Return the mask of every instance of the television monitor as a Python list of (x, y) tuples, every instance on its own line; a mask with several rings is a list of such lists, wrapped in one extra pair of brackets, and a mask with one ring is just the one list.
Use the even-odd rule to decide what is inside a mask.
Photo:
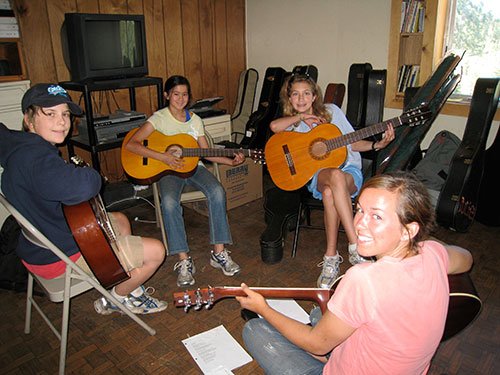
[(147, 76), (148, 70), (144, 15), (112, 14), (66, 13), (64, 22), (61, 31), (64, 58), (70, 73), (72, 81), (78, 81), (100, 80)]

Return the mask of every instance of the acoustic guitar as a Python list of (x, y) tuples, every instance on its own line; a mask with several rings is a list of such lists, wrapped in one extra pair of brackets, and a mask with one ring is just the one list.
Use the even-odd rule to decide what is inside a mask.
[(323, 124), (318, 126), (306, 133), (300, 133), (285, 131), (275, 134), (270, 138), (265, 147), (265, 153), (267, 168), (274, 183), (283, 190), (296, 190), (306, 184), (319, 169), (326, 168), (337, 168), (345, 162), (347, 155), (347, 145), (385, 131), (390, 123), (395, 128), (404, 124), (411, 126), (419, 125), (431, 117), (432, 113), (424, 103), (418, 107), (404, 112), (401, 116), (342, 135), (341, 131), (334, 124)]
[[(117, 255), (120, 251), (116, 244), (116, 235), (111, 225), (109, 217), (105, 209), (101, 196), (98, 195), (88, 201), (73, 205), (63, 205), (63, 210), (66, 220), (74, 238), (84, 258), (94, 275), (103, 287), (107, 289), (128, 279), (130, 277), (120, 262)], [(75, 156), (70, 159), (75, 164), (81, 166), (85, 164), (80, 158)]]
[(144, 146), (158, 152), (169, 152), (180, 158), (183, 158), (184, 164), (181, 168), (176, 169), (158, 160), (141, 156), (126, 149), (126, 145), (139, 128), (136, 128), (127, 133), (123, 141), (121, 151), (121, 159), (124, 170), (127, 176), (134, 182), (140, 184), (150, 184), (157, 181), (166, 174), (173, 174), (186, 179), (194, 173), (200, 157), (232, 157), (237, 153), (241, 153), (257, 162), (264, 163), (264, 155), (262, 150), (217, 148), (200, 148), (198, 143), (195, 138), (187, 134), (179, 134), (172, 136), (168, 136), (156, 131), (150, 134), (143, 142)]
[[(482, 302), (478, 296), (468, 272), (463, 274), (448, 275), (450, 291), (450, 301), (443, 335), (441, 341), (447, 340), (468, 326), (480, 313), (482, 306)], [(200, 310), (204, 305), (205, 309), (210, 309), (217, 301), (226, 298), (241, 296), (246, 296), (241, 287), (222, 286), (224, 287), (217, 287), (199, 288), (196, 290), (179, 292), (173, 293), (174, 303), (175, 307), (184, 307), (185, 313), (192, 307), (196, 310)], [(285, 288), (251, 287), (250, 289), (259, 293), (266, 298), (291, 298), (301, 300), (307, 300), (316, 302), (323, 313), (326, 311), (328, 302), (333, 294), (336, 286), (340, 282), (341, 277), (335, 281), (334, 285), (331, 290), (314, 288)]]

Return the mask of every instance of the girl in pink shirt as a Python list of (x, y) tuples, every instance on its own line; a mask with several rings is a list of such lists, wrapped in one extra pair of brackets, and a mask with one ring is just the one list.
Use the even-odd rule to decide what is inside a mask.
[(361, 190), (354, 219), (359, 254), (365, 257), (376, 257), (377, 262), (359, 264), (350, 268), (342, 279), (328, 304), (328, 308), (317, 324), (311, 327), (289, 318), (269, 307), (263, 297), (241, 284), (248, 297), (237, 297), (242, 307), (260, 314), (264, 319), (252, 319), (244, 326), (243, 337), (247, 348), (267, 374), (421, 374), (427, 373), (430, 362), (443, 334), (449, 299), (448, 274), (466, 272), (472, 267), (472, 256), (467, 250), (454, 246), (444, 245), (435, 241), (425, 241), (434, 225), (434, 211), (425, 187), (411, 173), (397, 172), (392, 174), (376, 176), (367, 181)]

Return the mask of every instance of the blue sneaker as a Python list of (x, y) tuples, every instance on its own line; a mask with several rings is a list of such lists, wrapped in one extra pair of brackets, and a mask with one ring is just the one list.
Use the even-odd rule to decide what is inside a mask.
[(225, 249), (221, 252), (216, 254), (213, 250), (211, 253), (210, 265), (215, 268), (220, 268), (226, 276), (232, 276), (240, 272), (241, 269), (239, 265), (233, 261), (229, 254), (231, 252)]
[[(154, 288), (150, 287), (146, 288), (142, 287), (144, 293), (137, 297), (129, 295), (123, 300), (122, 304), (134, 314), (148, 314), (162, 311), (166, 309), (168, 304), (164, 301), (161, 301), (150, 296), (154, 293)], [(97, 313), (104, 315), (108, 315), (114, 312), (122, 314), (122, 310), (104, 297), (104, 296), (94, 301), (94, 307)]]

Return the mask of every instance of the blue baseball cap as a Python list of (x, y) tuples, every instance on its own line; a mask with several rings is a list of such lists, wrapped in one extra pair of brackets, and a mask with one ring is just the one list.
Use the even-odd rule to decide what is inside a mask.
[(22, 112), (25, 113), (30, 106), (35, 105), (42, 107), (52, 107), (57, 105), (67, 103), (71, 113), (78, 116), (83, 114), (83, 112), (80, 106), (73, 102), (66, 90), (57, 84), (41, 83), (33, 86), (27, 90), (22, 99)]

